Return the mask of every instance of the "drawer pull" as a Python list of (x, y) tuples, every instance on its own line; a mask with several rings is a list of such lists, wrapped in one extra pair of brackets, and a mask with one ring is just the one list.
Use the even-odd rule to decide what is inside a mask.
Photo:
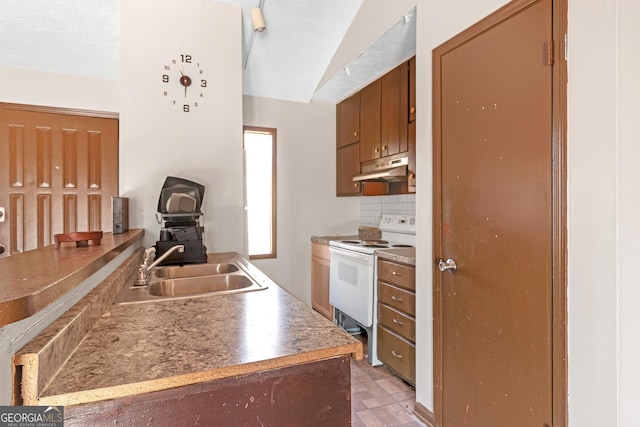
[(392, 294), (391, 299), (398, 302), (402, 302), (403, 300), (403, 298), (397, 297), (394, 295), (393, 296)]
[(401, 277), (402, 275), (403, 277), (402, 273), (396, 272), (397, 271), (392, 271), (392, 275)]
[(403, 322), (398, 320), (395, 318), (392, 319), (393, 323), (394, 323), (401, 326), (403, 325)]
[(402, 355), (395, 352), (395, 350), (391, 350), (393, 351), (391, 352), (393, 356), (395, 356), (397, 358), (402, 359), (403, 357)]

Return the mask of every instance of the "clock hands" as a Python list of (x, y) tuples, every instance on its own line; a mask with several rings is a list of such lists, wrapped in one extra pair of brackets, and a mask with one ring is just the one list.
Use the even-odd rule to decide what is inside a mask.
[(185, 95), (185, 99), (187, 96), (187, 90), (188, 86), (190, 86), (192, 82), (191, 78), (183, 73), (181, 69), (180, 74), (181, 72), (180, 82), (184, 87)]

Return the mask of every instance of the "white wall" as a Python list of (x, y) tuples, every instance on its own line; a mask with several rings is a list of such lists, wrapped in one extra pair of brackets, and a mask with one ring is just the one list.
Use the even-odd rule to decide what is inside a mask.
[(251, 261), (271, 278), (306, 303), (310, 305), (311, 251), (310, 236), (315, 235), (351, 234), (357, 231), (359, 212), (359, 197), (336, 197), (336, 157), (335, 104), (315, 101), (306, 104), (255, 97), (244, 97), (244, 125), (277, 128), (277, 259)]
[[(130, 198), (130, 228), (145, 228), (145, 245), (150, 247), (159, 237), (160, 226), (155, 218), (159, 193), (166, 176), (179, 176), (202, 184), (206, 186), (203, 207), (205, 228), (205, 243), (209, 252), (232, 251), (246, 253), (243, 201), (241, 10), (233, 6), (201, 0), (136, 0), (121, 2), (120, 107), (120, 195)], [(173, 59), (179, 59), (181, 54), (190, 54), (206, 73), (208, 87), (198, 107), (186, 113), (162, 95), (165, 87), (161, 80), (164, 68)]]
[(618, 364), (618, 426), (640, 426), (640, 413), (637, 408), (640, 397), (640, 341), (638, 331), (640, 323), (640, 311), (637, 304), (640, 299), (640, 282), (637, 271), (638, 258), (640, 254), (640, 192), (637, 187), (640, 182), (640, 121), (638, 117), (640, 110), (636, 102), (640, 97), (640, 55), (638, 51), (638, 42), (640, 38), (640, 27), (637, 22), (640, 12), (640, 3), (636, 0), (619, 0), (617, 14), (618, 58), (617, 62), (618, 98), (617, 102), (619, 147), (617, 160), (618, 164), (618, 207), (619, 223), (618, 227), (619, 245), (618, 275), (619, 279), (618, 304), (619, 339), (618, 346), (619, 355)]
[[(640, 194), (636, 185), (640, 181), (639, 150), (640, 128), (638, 123), (640, 87), (636, 77), (640, 71), (640, 63), (637, 48), (640, 32), (635, 21), (640, 14), (639, 6), (635, 0), (569, 0), (568, 173), (569, 412), (570, 426), (634, 426), (640, 424), (640, 415), (635, 407), (640, 399), (640, 373), (637, 362), (640, 358), (640, 343), (637, 332), (640, 316), (636, 303), (640, 291), (634, 265), (640, 255), (639, 242)], [(418, 9), (418, 42), (417, 51), (418, 85), (417, 168), (430, 168), (431, 162), (431, 50), (454, 35), (506, 3), (502, 0), (421, 0)], [(428, 173), (418, 173), (417, 211), (419, 244), (417, 250), (417, 293), (422, 302), (431, 299), (431, 269), (422, 266), (431, 266), (431, 180)], [(418, 352), (416, 400), (432, 410), (432, 313), (422, 312), (417, 316)]]
[(119, 108), (119, 81), (95, 79), (30, 70), (5, 67), (0, 67), (0, 102), (34, 105), (50, 106), (112, 112), (117, 112)]
[[(604, 0), (570, 1), (568, 69), (568, 187), (569, 323), (569, 387), (570, 421), (572, 425), (581, 426), (617, 425), (617, 370), (616, 366), (618, 266), (616, 186), (617, 122), (616, 100), (618, 91), (616, 79), (616, 3)], [(599, 60), (594, 62), (593, 52), (599, 52)]]

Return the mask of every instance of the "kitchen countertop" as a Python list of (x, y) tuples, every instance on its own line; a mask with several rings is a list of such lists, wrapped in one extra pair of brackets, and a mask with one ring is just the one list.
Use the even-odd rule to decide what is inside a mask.
[[(253, 373), (350, 354), (357, 359), (362, 359), (362, 344), (269, 279), (268, 289), (242, 293), (128, 304), (113, 304), (80, 343), (74, 352), (34, 402), (24, 401), (24, 405), (73, 405), (135, 395), (218, 379)], [(249, 271), (251, 276), (263, 280), (267, 277), (237, 253), (209, 254), (209, 262), (237, 262)], [(23, 365), (23, 378), (28, 367)]]
[(143, 236), (144, 230), (136, 229), (120, 234), (104, 233), (100, 245), (90, 245), (86, 247), (78, 247), (73, 243), (63, 243), (58, 250), (52, 245), (6, 257), (0, 258), (0, 270), (2, 277), (0, 284), (0, 327), (29, 317), (41, 310), (77, 286), (129, 247), (137, 242)]
[(410, 248), (398, 248), (380, 249), (376, 251), (376, 254), (379, 258), (391, 261), (415, 266), (415, 246)]
[(328, 245), (331, 240), (355, 240), (359, 239), (359, 235), (329, 235), (327, 236), (311, 236), (311, 241), (314, 243)]

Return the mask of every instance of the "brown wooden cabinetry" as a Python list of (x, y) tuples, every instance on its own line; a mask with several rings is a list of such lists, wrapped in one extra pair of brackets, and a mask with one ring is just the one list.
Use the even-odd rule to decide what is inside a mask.
[(408, 118), (409, 78), (408, 63), (405, 62), (388, 73), (381, 78), (381, 122), (380, 157), (385, 157), (390, 156), (408, 151), (408, 139), (407, 135), (408, 129)]
[(337, 124), (336, 141), (337, 150), (336, 155), (336, 192), (337, 196), (352, 196), (361, 194), (361, 184), (352, 180), (353, 177), (360, 173), (360, 126), (360, 94), (356, 93), (343, 101), (336, 106), (336, 120)]
[(408, 61), (409, 75), (409, 106), (408, 110), (409, 118), (409, 122), (415, 121), (416, 115), (416, 57), (414, 56)]
[(415, 193), (416, 191), (416, 127), (416, 121), (411, 121), (408, 126), (409, 153), (408, 158), (409, 163), (408, 166), (408, 193)]
[(336, 176), (337, 196), (351, 196), (361, 194), (361, 182), (353, 182), (352, 178), (360, 172), (360, 152), (359, 143), (355, 143), (337, 149), (336, 158)]
[(337, 147), (339, 148), (359, 141), (360, 135), (360, 96), (358, 92), (338, 104), (336, 108), (337, 114), (336, 120), (337, 124)]
[(360, 95), (360, 129), (361, 133), (360, 142), (360, 161), (365, 162), (380, 158), (381, 126), (380, 128), (381, 118), (381, 80), (378, 79), (361, 90)]
[(378, 357), (386, 366), (412, 384), (415, 384), (415, 267), (388, 261), (378, 258), (378, 304), (377, 353)]
[[(416, 77), (415, 56), (365, 87), (358, 93), (339, 103), (336, 108), (337, 120), (337, 196), (343, 196), (414, 193), (415, 189), (415, 142), (416, 92), (415, 83)], [(405, 156), (409, 158), (409, 174), (407, 180), (390, 183), (382, 182), (353, 183), (353, 177), (359, 174), (363, 167), (371, 167), (381, 160), (394, 160)]]
[(312, 307), (330, 320), (333, 320), (333, 308), (329, 302), (329, 289), (330, 269), (329, 246), (327, 245), (313, 242), (312, 245), (312, 256), (311, 265), (312, 263), (311, 293)]

